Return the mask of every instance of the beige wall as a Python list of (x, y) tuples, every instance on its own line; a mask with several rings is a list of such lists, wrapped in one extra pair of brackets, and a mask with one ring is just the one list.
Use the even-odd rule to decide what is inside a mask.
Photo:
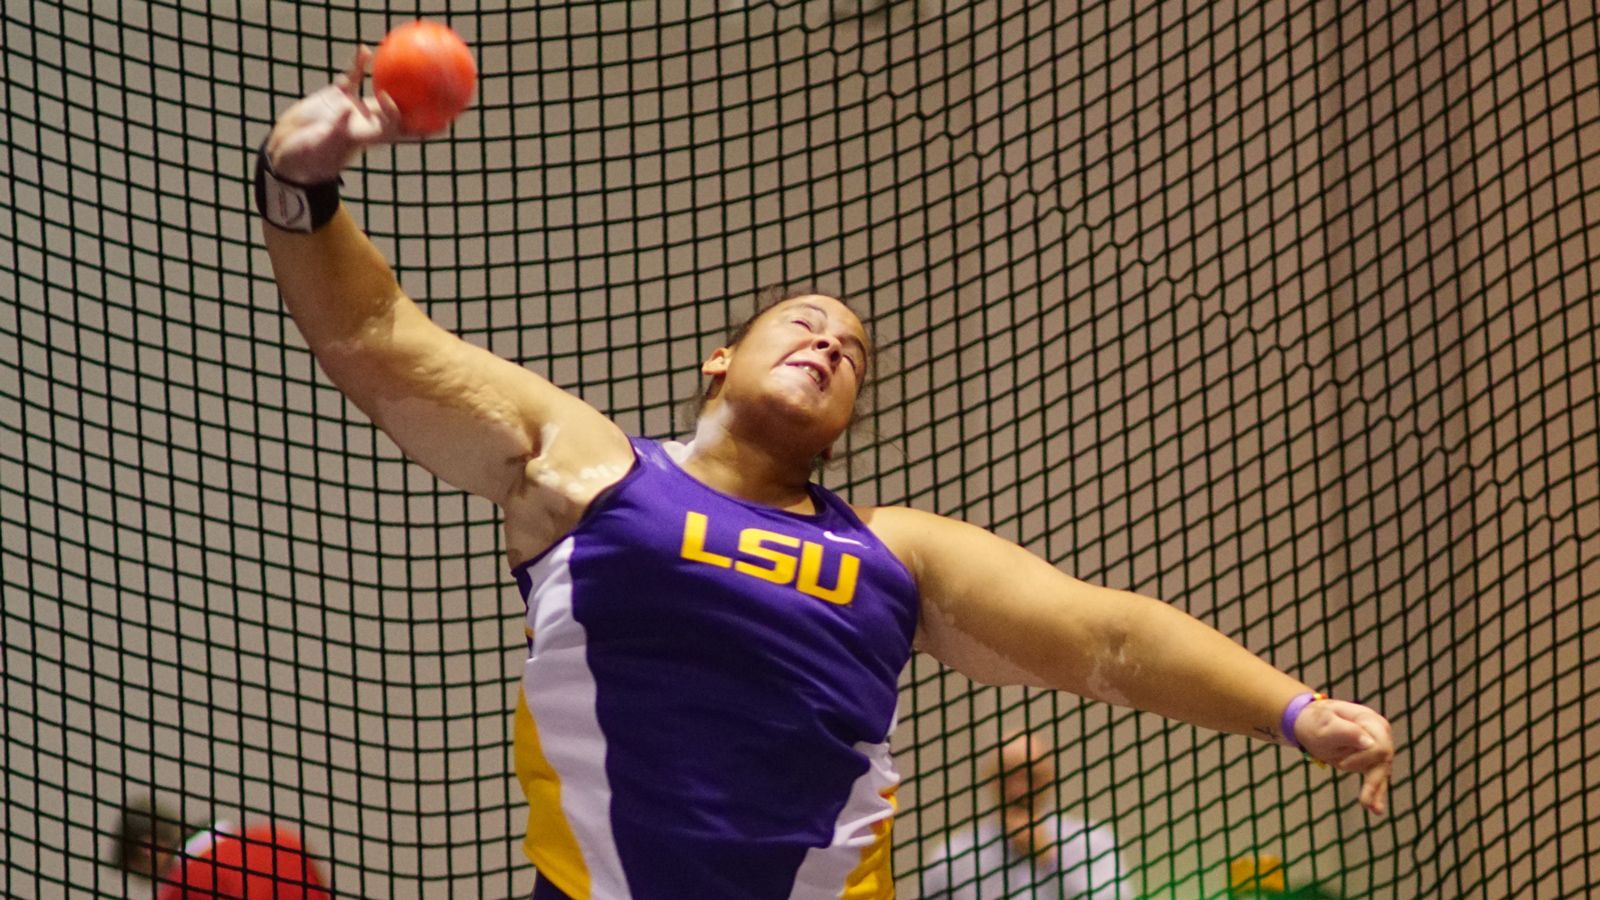
[[(920, 656), (906, 673), (897, 746), (905, 774), (897, 863), (908, 874), (945, 827), (984, 809), (973, 765), (1012, 727), (1042, 729), (1060, 745), (1063, 805), (1114, 826), (1152, 893), (1215, 893), (1227, 858), (1259, 849), (1289, 857), (1291, 880), (1347, 878), (1352, 894), (1555, 895), (1600, 877), (1582, 855), (1600, 836), (1588, 810), (1597, 707), (1592, 675), (1600, 501), (1595, 360), (1600, 163), (1594, 11), (1583, 4), (1123, 5), (921, 2), (829, 26), (830, 5), (493, 7), (455, 22), (479, 50), (479, 100), (448, 140), (375, 153), (346, 180), (364, 223), (441, 322), (568, 385), (636, 431), (670, 433), (697, 389), (695, 362), (758, 284), (809, 281), (859, 300), (891, 347), (874, 423), (829, 481), (860, 502), (908, 503), (986, 524), (1084, 577), (1168, 598), (1312, 683), (1384, 708), (1405, 745), (1392, 818), (1371, 826), (1350, 806), (1354, 791), (1276, 750), (1034, 691), (980, 689)], [(414, 894), (422, 883), (490, 894), (526, 892), (505, 743), (520, 629), (490, 506), (454, 494), (404, 462), (323, 381), (279, 310), (245, 202), (249, 153), (274, 113), (389, 23), (382, 15), (248, 1), (231, 7), (25, 3), (7, 10), (6, 216), (0, 216), (0, 359), (12, 361), (0, 406), (9, 862), (16, 870), (92, 885), (91, 853), (125, 789), (181, 787), (189, 805), (302, 818), (352, 892)]]

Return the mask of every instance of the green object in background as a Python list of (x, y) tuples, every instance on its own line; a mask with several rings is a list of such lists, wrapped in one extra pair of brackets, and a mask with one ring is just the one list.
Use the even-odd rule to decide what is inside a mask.
[[(1224, 860), (1260, 849), (1355, 897), (1581, 896), (1600, 815), (1591, 710), (1600, 691), (1596, 334), (1600, 334), (1600, 128), (1593, 3), (904, 2), (831, 23), (823, 3), (572, 3), (450, 3), (450, 21), (482, 51), (481, 95), (446, 138), (369, 155), (350, 171), (345, 196), (407, 284), (445, 325), (582, 393), (632, 432), (666, 436), (699, 392), (698, 359), (761, 284), (805, 279), (855, 297), (891, 344), (873, 416), (826, 481), (856, 502), (908, 503), (995, 529), (1081, 577), (1165, 596), (1320, 688), (1371, 703), (1394, 720), (1406, 774), (1386, 820), (1344, 814), (1355, 786), (1265, 746), (1065, 697), (978, 687), (918, 656), (905, 680), (896, 750), (904, 777), (895, 856), (902, 896), (914, 897), (924, 843), (979, 815), (973, 763), (1013, 721), (1051, 730), (1062, 755), (1059, 806), (1114, 828), (1148, 897), (1217, 895)], [(127, 797), (158, 792), (199, 822), (237, 814), (290, 822), (331, 859), (336, 889), (353, 896), (527, 896), (528, 866), (518, 847), (527, 812), (507, 765), (520, 630), (494, 514), (412, 467), (328, 386), (275, 300), (248, 196), (248, 163), (277, 110), (329, 80), (353, 46), (416, 14), (418, 3), (206, 3), (13, 0), (0, 5), (0, 630), (0, 894), (127, 897), (121, 873), (101, 868)]]

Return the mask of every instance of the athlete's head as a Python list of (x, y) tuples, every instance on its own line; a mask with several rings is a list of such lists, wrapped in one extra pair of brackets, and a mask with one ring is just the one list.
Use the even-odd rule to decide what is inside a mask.
[(1057, 778), (1054, 756), (1046, 742), (1037, 737), (1024, 734), (1012, 738), (1004, 742), (997, 753), (998, 785), (1002, 805), (1037, 812), (1048, 806), (1049, 794)]
[(702, 372), (711, 379), (699, 406), (702, 418), (732, 415), (750, 417), (787, 440), (801, 440), (815, 454), (825, 453), (853, 421), (873, 359), (873, 340), (858, 316), (839, 298), (806, 290), (769, 290), (762, 292), (756, 313), (734, 330), (725, 345), (714, 350), (702, 365)]

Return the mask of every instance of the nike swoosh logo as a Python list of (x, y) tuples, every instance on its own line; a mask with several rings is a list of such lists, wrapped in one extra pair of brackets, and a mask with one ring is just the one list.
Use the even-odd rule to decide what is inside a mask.
[(831, 530), (824, 530), (823, 536), (832, 541), (851, 544), (865, 548), (868, 546), (860, 541), (834, 534)]

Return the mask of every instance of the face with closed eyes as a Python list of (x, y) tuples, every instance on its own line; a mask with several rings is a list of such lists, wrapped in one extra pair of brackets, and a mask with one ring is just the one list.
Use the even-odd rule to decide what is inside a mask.
[(827, 450), (849, 425), (866, 372), (869, 353), (866, 332), (858, 317), (839, 300), (823, 295), (809, 295), (783, 301), (759, 315), (734, 345), (716, 349), (701, 367), (705, 374), (719, 380), (706, 407), (706, 416), (732, 416), (751, 427), (739, 430), (787, 441), (800, 441), (802, 448), (813, 454)]

